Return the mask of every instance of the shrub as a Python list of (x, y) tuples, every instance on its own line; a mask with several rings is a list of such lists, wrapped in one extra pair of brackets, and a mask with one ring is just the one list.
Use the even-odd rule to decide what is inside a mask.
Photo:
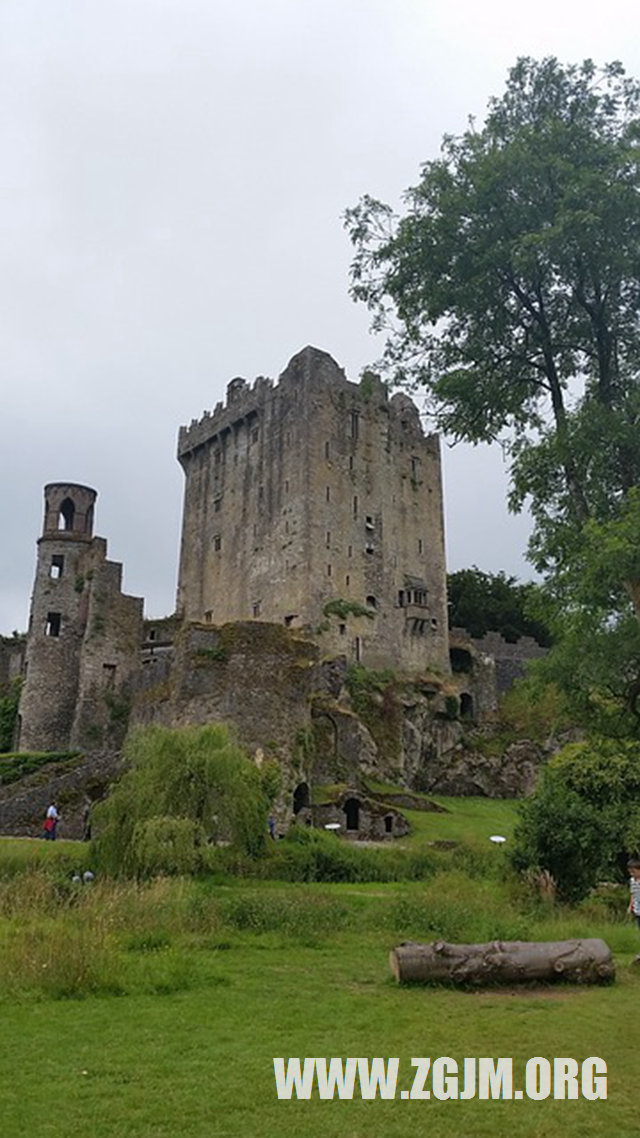
[(564, 899), (580, 899), (602, 878), (621, 879), (627, 857), (640, 849), (640, 742), (596, 739), (564, 747), (542, 770), (535, 792), (521, 805), (512, 858), (515, 867), (522, 870), (537, 867), (549, 871), (557, 883), (559, 895)]

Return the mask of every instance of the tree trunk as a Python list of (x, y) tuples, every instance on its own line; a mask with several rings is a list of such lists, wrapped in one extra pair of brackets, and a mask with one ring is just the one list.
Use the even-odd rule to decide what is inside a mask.
[(552, 942), (493, 942), (485, 944), (451, 944), (441, 941), (430, 944), (404, 942), (390, 952), (390, 967), (398, 982), (436, 983), (446, 982), (464, 985), (487, 985), (568, 980), (575, 983), (601, 983), (614, 979), (615, 969), (609, 948), (602, 939), (591, 938)]

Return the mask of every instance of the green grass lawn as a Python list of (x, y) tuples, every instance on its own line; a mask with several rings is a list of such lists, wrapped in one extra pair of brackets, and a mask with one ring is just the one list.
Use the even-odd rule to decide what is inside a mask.
[[(274, 1134), (288, 1138), (402, 1138), (411, 1133), (442, 1138), (575, 1138), (594, 1135), (638, 1135), (635, 1093), (635, 1011), (640, 992), (640, 969), (632, 962), (640, 943), (636, 928), (624, 921), (624, 896), (616, 913), (595, 902), (573, 910), (534, 905), (514, 881), (500, 877), (501, 849), (484, 877), (479, 876), (473, 846), (490, 832), (507, 833), (514, 805), (480, 800), (443, 800), (451, 815), (415, 813), (433, 841), (432, 823), (442, 826), (437, 836), (469, 842), (469, 866), (457, 851), (425, 882), (322, 885), (232, 880), (162, 881), (142, 888), (97, 881), (93, 887), (70, 887), (67, 856), (87, 858), (86, 846), (39, 843), (29, 856), (25, 843), (0, 842), (0, 867), (24, 859), (24, 872), (8, 874), (0, 886), (0, 1132), (3, 1138), (206, 1138), (248, 1138)], [(446, 1056), (461, 1060), (466, 1056), (513, 1056), (517, 1087), (525, 1060), (532, 1056), (603, 1057), (609, 1070), (608, 1101), (360, 1101), (279, 1101), (275, 1095), (273, 1056), (400, 1057), (399, 1090), (412, 1086), (412, 1056)], [(603, 935), (617, 958), (617, 981), (604, 988), (555, 987), (467, 992), (443, 988), (400, 988), (390, 977), (387, 952), (401, 940), (559, 939)]]
[(463, 842), (475, 849), (491, 849), (490, 835), (511, 836), (516, 822), (518, 801), (482, 798), (456, 798), (436, 796), (429, 796), (431, 800), (445, 809), (448, 813), (441, 813), (411, 810), (403, 810), (410, 822), (412, 830), (408, 840), (412, 845), (426, 841), (450, 840)]

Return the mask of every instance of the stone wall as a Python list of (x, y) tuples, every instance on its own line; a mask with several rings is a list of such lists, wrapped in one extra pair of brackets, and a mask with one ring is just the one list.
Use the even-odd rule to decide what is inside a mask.
[(61, 838), (81, 839), (85, 833), (87, 813), (93, 803), (103, 798), (118, 769), (117, 759), (112, 753), (83, 756), (62, 762), (49, 764), (19, 782), (0, 788), (0, 833), (20, 836), (41, 837), (46, 808), (53, 802), (62, 816), (57, 835)]
[(496, 686), (499, 694), (509, 689), (515, 681), (524, 675), (528, 661), (544, 657), (549, 650), (542, 647), (531, 637), (522, 637), (514, 643), (506, 641), (499, 633), (491, 631), (481, 638), (472, 638), (465, 629), (455, 628), (450, 631), (450, 642), (467, 641), (476, 652), (493, 659), (495, 663)]
[(9, 686), (15, 680), (23, 675), (26, 652), (26, 638), (22, 636), (6, 637), (0, 635), (0, 692)]

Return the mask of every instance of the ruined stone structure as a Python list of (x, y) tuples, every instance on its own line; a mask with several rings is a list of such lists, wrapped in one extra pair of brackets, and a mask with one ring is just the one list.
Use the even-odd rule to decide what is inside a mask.
[(61, 750), (74, 747), (94, 749), (117, 740), (119, 726), (125, 714), (131, 680), (139, 667), (139, 652), (142, 636), (142, 600), (121, 594), (122, 564), (107, 560), (107, 542), (102, 538), (93, 536), (93, 520), (96, 490), (72, 483), (50, 483), (45, 488), (45, 511), (43, 531), (39, 541), (26, 651), (26, 672), (20, 705), (18, 747), (25, 751)]
[(523, 636), (514, 642), (507, 641), (500, 633), (493, 631), (487, 632), (482, 638), (472, 638), (466, 630), (458, 628), (452, 628), (450, 634), (452, 645), (460, 642), (461, 646), (466, 647), (475, 658), (481, 655), (493, 661), (495, 669), (495, 687), (497, 694), (501, 694), (509, 689), (516, 680), (524, 676), (528, 662), (545, 656), (549, 650), (541, 646), (531, 637)]
[(411, 671), (430, 665), (449, 671), (442, 491), (438, 437), (424, 435), (415, 404), (403, 393), (389, 398), (385, 386), (371, 374), (358, 383), (349, 382), (331, 356), (308, 346), (291, 360), (276, 385), (260, 377), (251, 387), (241, 378), (229, 383), (226, 403), (179, 432), (178, 456), (186, 477), (177, 607), (184, 620), (213, 623), (256, 620), (304, 629), (318, 639), (323, 655), (339, 654), (372, 667)]

